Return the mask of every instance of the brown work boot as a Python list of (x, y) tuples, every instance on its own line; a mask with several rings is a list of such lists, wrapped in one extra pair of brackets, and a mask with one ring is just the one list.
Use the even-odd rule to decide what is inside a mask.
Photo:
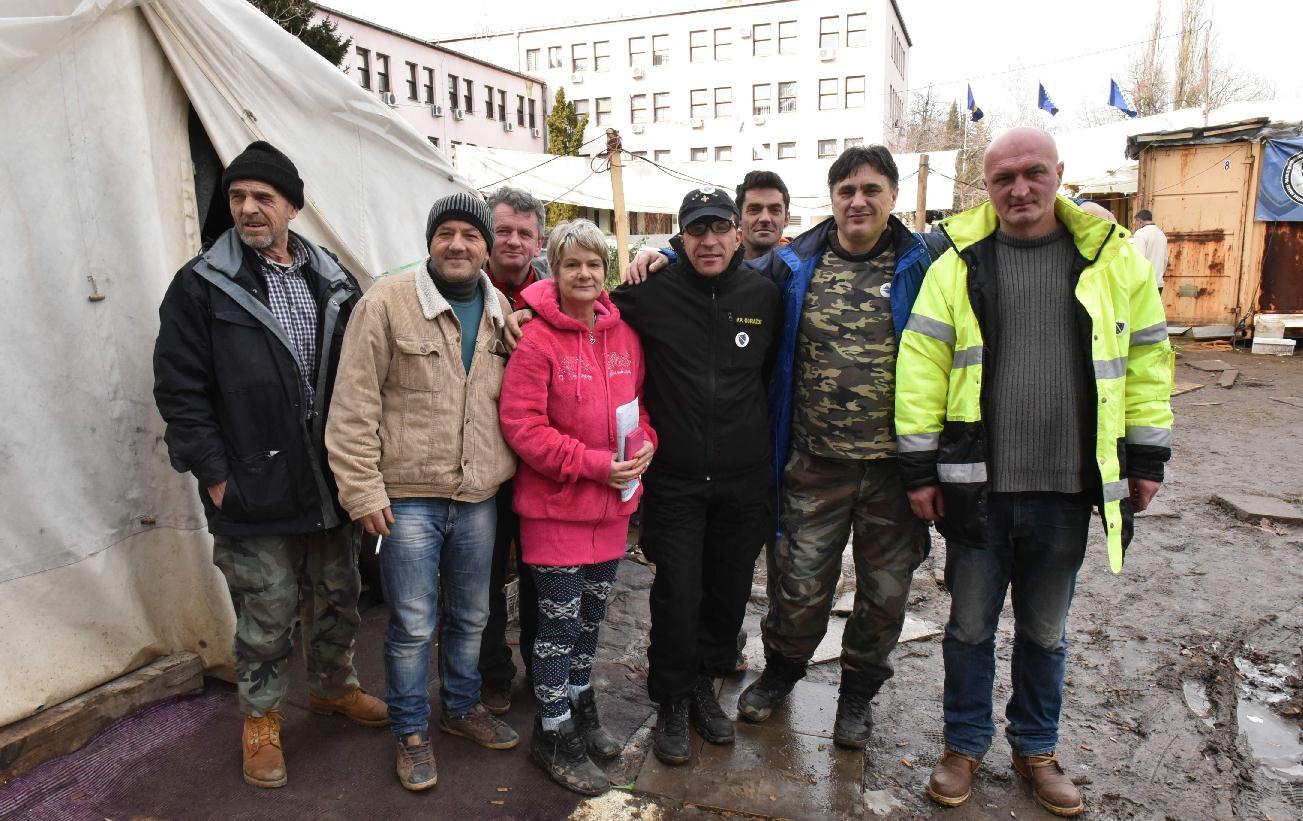
[(244, 780), (251, 785), (263, 788), (278, 788), (287, 784), (287, 774), (280, 739), (280, 725), (284, 717), (279, 710), (273, 709), (263, 716), (245, 716), (242, 745), (243, 771)]
[(949, 807), (959, 806), (969, 799), (974, 775), (981, 763), (981, 758), (962, 754), (946, 747), (941, 758), (933, 769), (927, 785), (927, 793), (936, 803)]
[(486, 685), (481, 688), (480, 702), (492, 714), (498, 716), (504, 715), (510, 710), (511, 704), (510, 688), (494, 688)]
[(1055, 815), (1069, 817), (1081, 814), (1084, 810), (1083, 800), (1080, 792), (1063, 770), (1054, 753), (1040, 755), (1022, 756), (1015, 752), (1012, 756), (1013, 766), (1017, 773), (1031, 784), (1033, 796), (1043, 807)]
[(440, 717), (440, 728), (443, 732), (468, 738), (489, 749), (508, 749), (516, 747), (519, 741), (518, 735), (509, 725), (492, 715), (483, 704), (477, 703), (470, 712), (462, 716), (451, 716), (445, 712)]
[(355, 687), (336, 699), (326, 699), (310, 695), (309, 700), (309, 707), (312, 712), (320, 715), (341, 714), (358, 724), (368, 726), (385, 726), (389, 724), (386, 704), (380, 699), (369, 694), (360, 687)]

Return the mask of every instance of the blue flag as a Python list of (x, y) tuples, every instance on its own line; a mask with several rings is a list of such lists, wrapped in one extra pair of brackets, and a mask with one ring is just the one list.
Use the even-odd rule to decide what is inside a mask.
[(1303, 222), (1303, 138), (1295, 138), (1265, 141), (1262, 168), (1255, 214), (1255, 220)]
[(1134, 118), (1138, 116), (1138, 112), (1134, 109), (1126, 99), (1122, 91), (1114, 79), (1111, 82), (1108, 104), (1119, 109), (1125, 113), (1130, 117)]
[(971, 87), (969, 84), (967, 94), (967, 107), (972, 121), (977, 122), (983, 118), (984, 112), (976, 105)]
[(1038, 97), (1038, 107), (1047, 112), (1052, 116), (1057, 114), (1059, 110), (1050, 97), (1043, 84), (1039, 84)]

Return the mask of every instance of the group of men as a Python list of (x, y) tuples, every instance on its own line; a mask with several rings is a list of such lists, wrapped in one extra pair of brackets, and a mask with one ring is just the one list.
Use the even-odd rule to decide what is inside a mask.
[[(895, 162), (882, 146), (849, 148), (829, 169), (831, 217), (787, 243), (789, 193), (776, 173), (751, 172), (733, 198), (709, 186), (688, 193), (670, 252), (641, 255), (615, 298), (622, 311), (641, 312), (647, 359), (646, 401), (663, 446), (645, 480), (641, 544), (658, 571), (652, 590), (648, 690), (659, 707), (653, 749), (668, 764), (689, 761), (689, 725), (711, 743), (732, 743), (734, 727), (714, 696), (711, 679), (735, 670), (738, 637), (756, 558), (766, 544), (770, 608), (763, 622), (764, 669), (737, 701), (741, 718), (764, 722), (799, 681), (826, 628), (848, 538), (856, 567), (855, 605), (844, 635), (835, 742), (862, 750), (872, 731), (871, 701), (892, 673), (889, 657), (903, 625), (912, 573), (928, 554), (930, 522), (947, 538), (946, 585), (953, 599), (943, 643), (945, 748), (926, 790), (940, 805), (962, 805), (995, 731), (991, 704), (996, 626), (1009, 587), (1014, 601), (1013, 693), (1006, 714), (1014, 767), (1052, 813), (1078, 815), (1083, 799), (1055, 758), (1066, 658), (1066, 620), (1094, 508), (1102, 517), (1114, 571), (1131, 536), (1131, 519), (1157, 492), (1171, 445), (1171, 351), (1152, 270), (1119, 229), (1056, 195), (1064, 168), (1049, 134), (1016, 128), (990, 144), (983, 169), (991, 200), (919, 236), (892, 215), (900, 182)], [(278, 730), (294, 614), (300, 606), (313, 709), (395, 729), (398, 778), (411, 790), (434, 786), (435, 764), (427, 730), (429, 655), (442, 576), (440, 729), (497, 749), (516, 746), (516, 736), (503, 721), (515, 672), (505, 637), (504, 581), (515, 527), (510, 511), (511, 456), (496, 428), (502, 367), (526, 314), (515, 301), (522, 288), (548, 273), (532, 261), (541, 247), (544, 221), (536, 199), (508, 188), (488, 200), (458, 194), (436, 203), (427, 225), (428, 270), (380, 280), (366, 295), (331, 255), (287, 229), (304, 198), (293, 163), (266, 143), (254, 143), (224, 174), (235, 227), (178, 272), (161, 309), (155, 390), (174, 466), (196, 475), (237, 614), (235, 657), (243, 713), (245, 779), (266, 787), (286, 783)], [(358, 529), (385, 536), (381, 567), (392, 616), (386, 639), (387, 705), (359, 688), (350, 663), (356, 625)], [(528, 664), (533, 606), (522, 587), (522, 655)]]

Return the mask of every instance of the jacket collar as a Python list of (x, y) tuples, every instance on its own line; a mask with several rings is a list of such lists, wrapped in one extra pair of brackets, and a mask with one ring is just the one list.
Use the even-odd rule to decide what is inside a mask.
[[(530, 285), (522, 293), (523, 301), (536, 313), (538, 317), (557, 329), (572, 330), (586, 332), (590, 330), (584, 323), (564, 313), (560, 307), (558, 286), (555, 279), (544, 279)], [(602, 290), (595, 303), (595, 320), (594, 331), (604, 331), (619, 321), (620, 314), (618, 308), (612, 303), (607, 292)]]
[[(1090, 264), (1108, 265), (1118, 252), (1129, 233), (1117, 224), (1085, 213), (1072, 200), (1057, 194), (1054, 207), (1056, 219), (1064, 225), (1072, 236), (1079, 254)], [(962, 253), (973, 245), (994, 235), (1000, 221), (992, 203), (988, 200), (973, 208), (944, 220), (939, 227), (949, 236), (958, 253)]]
[[(423, 314), (427, 320), (432, 321), (441, 313), (452, 311), (451, 306), (439, 291), (423, 265), (413, 276), (417, 298)], [(496, 290), (487, 274), (480, 270), (479, 280), (490, 319), (496, 330), (500, 330), (504, 325), (504, 318)]]
[[(230, 228), (219, 237), (208, 250), (201, 254), (201, 258), (214, 270), (233, 280), (236, 279), (244, 263), (247, 246), (241, 241), (236, 228)], [(291, 232), (292, 236), (298, 240), (307, 253), (309, 269), (316, 275), (325, 280), (333, 287), (347, 282), (347, 277), (342, 268), (334, 258), (317, 246), (296, 233)]]
[[(816, 256), (820, 256), (830, 248), (832, 235), (836, 232), (835, 218), (828, 217), (803, 233), (791, 242), (790, 246), (800, 259), (806, 260)], [(894, 247), (897, 257), (897, 265), (901, 264), (907, 253), (913, 246), (921, 244), (914, 234), (894, 214), (889, 216), (886, 230), (890, 231), (896, 240)]]

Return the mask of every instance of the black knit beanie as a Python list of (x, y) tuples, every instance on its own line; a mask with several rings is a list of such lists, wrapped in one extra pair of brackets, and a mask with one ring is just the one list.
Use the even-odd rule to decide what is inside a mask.
[(285, 154), (265, 141), (255, 141), (231, 162), (222, 176), (222, 189), (228, 191), (231, 183), (237, 180), (256, 180), (270, 184), (298, 208), (304, 208), (303, 182), (294, 164)]
[(453, 219), (463, 220), (470, 223), (477, 228), (484, 238), (488, 249), (492, 250), (494, 239), (494, 225), (492, 212), (482, 198), (468, 193), (457, 193), (439, 199), (433, 204), (427, 220), (426, 235), (426, 243), (428, 247), (439, 225), (448, 220)]

